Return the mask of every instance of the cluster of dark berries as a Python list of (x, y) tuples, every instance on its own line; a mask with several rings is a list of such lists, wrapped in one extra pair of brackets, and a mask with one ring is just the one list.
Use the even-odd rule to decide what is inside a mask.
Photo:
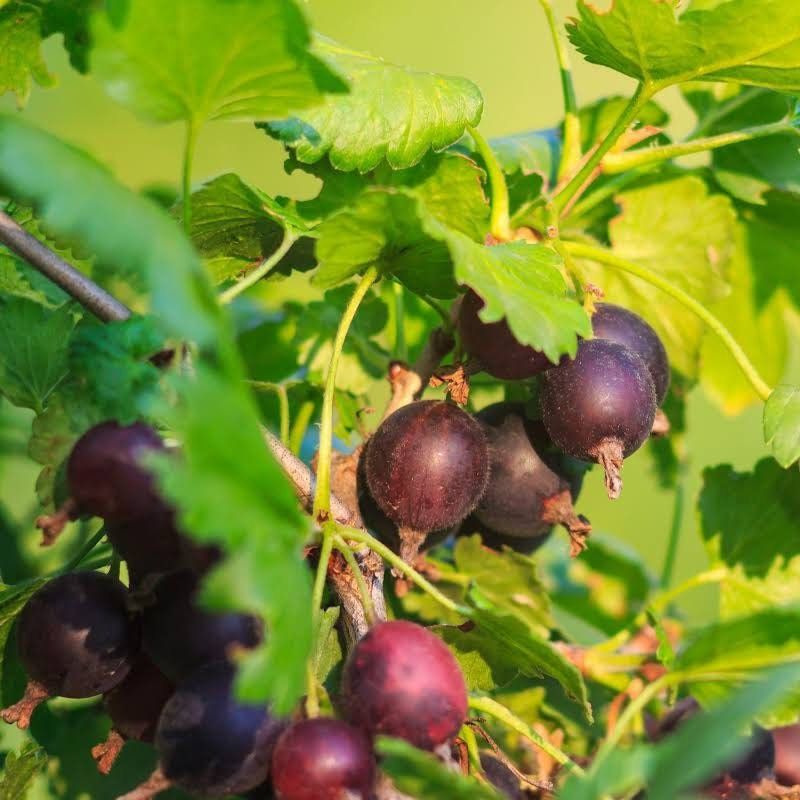
[(100, 516), (105, 520), (110, 541), (129, 567), (130, 587), (109, 575), (89, 571), (64, 574), (49, 581), (31, 596), (18, 618), (17, 647), (29, 680), (23, 700), (1, 712), (4, 720), (26, 728), (36, 707), (49, 697), (87, 698), (101, 695), (112, 724), (110, 737), (92, 751), (101, 772), (109, 772), (126, 739), (153, 743), (159, 758), (159, 769), (127, 798), (145, 800), (172, 784), (203, 798), (247, 793), (293, 800), (371, 797), (376, 768), (371, 739), (378, 733), (398, 737), (430, 750), (452, 739), (466, 719), (467, 701), (463, 677), (452, 654), (438, 638), (424, 628), (408, 622), (388, 622), (375, 626), (353, 651), (344, 671), (341, 702), (343, 720), (311, 719), (293, 722), (276, 717), (267, 708), (238, 702), (234, 692), (234, 651), (255, 647), (263, 637), (261, 621), (247, 614), (212, 613), (201, 607), (197, 597), (202, 576), (219, 553), (200, 551), (175, 529), (173, 510), (160, 498), (146, 465), (148, 455), (165, 450), (159, 436), (147, 426), (105, 423), (89, 430), (76, 444), (67, 463), (70, 514)]

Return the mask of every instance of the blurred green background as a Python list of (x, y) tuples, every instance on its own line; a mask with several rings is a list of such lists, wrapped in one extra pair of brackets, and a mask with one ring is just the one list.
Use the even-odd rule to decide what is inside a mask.
[[(465, 76), (477, 83), (485, 96), (485, 111), (481, 128), (488, 137), (557, 124), (561, 115), (560, 87), (549, 35), (536, 0), (502, 0), (493, 4), (480, 0), (406, 0), (402, 3), (386, 0), (309, 0), (306, 7), (316, 29), (347, 44), (414, 67)], [(127, 184), (136, 188), (155, 183), (177, 184), (183, 136), (180, 126), (150, 127), (138, 121), (132, 114), (109, 100), (94, 79), (77, 75), (69, 67), (59, 43), (50, 40), (46, 48), (47, 62), (61, 80), (58, 89), (47, 91), (35, 88), (24, 114), (31, 121), (91, 152)], [(760, 408), (754, 408), (735, 418), (724, 417), (697, 389), (690, 396), (688, 412), (690, 466), (681, 518), (682, 532), (674, 581), (703, 570), (706, 560), (697, 532), (694, 506), (704, 466), (726, 462), (747, 470), (765, 453), (761, 439)], [(642, 451), (625, 464), (625, 490), (618, 502), (607, 501), (599, 472), (591, 473), (578, 509), (591, 518), (596, 530), (610, 533), (637, 548), (656, 575), (660, 572), (674, 510), (674, 494), (657, 488), (647, 454)], [(194, 173), (196, 181), (231, 170), (269, 193), (306, 197), (316, 192), (313, 178), (285, 175), (281, 147), (247, 124), (215, 123), (204, 129), (200, 139)], [(22, 452), (31, 417), (4, 406), (1, 418), (0, 438), (18, 444), (19, 454), (5, 459), (0, 469), (0, 499), (6, 512), (20, 521), (35, 514), (34, 482), (38, 469)], [(575, 81), (581, 103), (609, 94), (629, 92), (632, 82), (605, 69), (586, 64), (573, 52)], [(703, 589), (686, 596), (682, 606), (693, 623), (712, 617), (716, 603), (714, 589)], [(672, 115), (671, 134), (680, 136), (691, 127), (691, 115), (676, 90), (657, 98)], [(556, 2), (556, 10), (562, 17), (572, 11), (572, 2)], [(14, 108), (10, 98), (2, 98), (0, 109)], [(47, 555), (56, 563), (64, 557), (57, 551)], [(269, 302), (270, 287), (261, 294)]]

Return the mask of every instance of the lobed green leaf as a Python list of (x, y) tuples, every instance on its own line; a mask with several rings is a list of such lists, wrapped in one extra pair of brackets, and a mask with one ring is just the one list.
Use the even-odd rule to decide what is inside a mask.
[(800, 458), (800, 388), (790, 385), (782, 385), (775, 388), (766, 402), (763, 421), (765, 441), (780, 465), (787, 469)]

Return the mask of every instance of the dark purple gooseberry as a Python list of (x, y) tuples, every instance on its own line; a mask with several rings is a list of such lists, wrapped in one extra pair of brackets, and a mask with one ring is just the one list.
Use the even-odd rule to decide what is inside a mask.
[(462, 343), (467, 353), (479, 360), (483, 368), (492, 376), (502, 380), (520, 380), (532, 377), (555, 365), (543, 353), (518, 342), (504, 319), (497, 322), (486, 323), (479, 318), (479, 311), (484, 307), (484, 302), (471, 288), (465, 295), (462, 301), (457, 324)]
[(244, 705), (234, 698), (234, 668), (225, 662), (204, 666), (179, 685), (165, 705), (159, 721), (155, 742), (161, 770), (166, 781), (200, 797), (221, 797), (250, 791), (264, 782), (267, 776), (273, 749), (285, 723), (274, 717), (262, 705)]
[(479, 520), (472, 514), (462, 523), (457, 533), (457, 537), (468, 537), (476, 534), (480, 535), (482, 544), (492, 550), (501, 551), (506, 547), (525, 555), (531, 555), (546, 543), (552, 534), (552, 526), (536, 537), (524, 538), (509, 536), (505, 536), (491, 529)]
[(371, 742), (362, 731), (342, 721), (325, 718), (302, 720), (288, 728), (279, 739), (272, 755), (271, 781), (277, 800), (370, 800), (374, 781), (374, 761)]
[(254, 648), (262, 639), (262, 626), (257, 619), (247, 614), (215, 612), (202, 608), (198, 603), (199, 580), (196, 574), (187, 569), (161, 577), (153, 591), (153, 601), (143, 609), (143, 648), (152, 661), (166, 676), (175, 681), (181, 680), (204, 664), (225, 660), (233, 648)]
[(656, 410), (655, 391), (650, 373), (641, 357), (620, 344), (602, 339), (581, 341), (575, 358), (545, 373), (540, 399), (543, 423), (552, 441), (566, 453), (576, 458), (600, 463), (605, 470), (607, 491), (610, 498), (618, 498), (622, 485), (620, 475), (623, 459), (637, 450), (650, 435)]
[(419, 401), (400, 408), (383, 421), (372, 437), (366, 450), (366, 477), (369, 491), (378, 506), (400, 529), (403, 557), (412, 561), (427, 532), (449, 528), (460, 522), (474, 509), (485, 490), (489, 475), (488, 445), (482, 427), (473, 417), (453, 404), (437, 401)]
[(656, 331), (641, 317), (632, 311), (616, 305), (605, 303), (599, 303), (592, 317), (594, 337), (615, 342), (624, 346), (636, 353), (644, 360), (650, 372), (654, 384), (657, 405), (661, 405), (666, 395), (670, 380), (670, 367), (666, 351)]
[(71, 698), (86, 698), (107, 692), (123, 681), (139, 648), (139, 624), (132, 620), (127, 607), (127, 593), (124, 586), (115, 579), (97, 572), (77, 572), (54, 578), (33, 594), (19, 616), (17, 632), (18, 653), (29, 679), (24, 699), (2, 712), (2, 718), (23, 728), (28, 726), (32, 712), (47, 696), (61, 696)]
[(159, 436), (153, 429), (141, 423), (125, 426), (109, 420), (90, 429), (75, 443), (67, 463), (67, 478), (72, 499), (80, 512), (100, 517), (109, 522), (144, 517), (163, 510), (165, 506), (157, 493), (152, 475), (142, 463), (143, 457), (149, 453), (162, 451), (164, 446)]
[(432, 750), (452, 738), (464, 723), (467, 712), (467, 694), (463, 676), (456, 660), (443, 641), (423, 627), (407, 621), (388, 621), (374, 626), (352, 651), (343, 673), (342, 690), (344, 709), (350, 722), (373, 736), (382, 734), (403, 739), (422, 749)]
[(485, 492), (474, 513), (475, 517), (487, 527), (502, 536), (537, 539), (546, 534), (554, 524), (562, 524), (572, 537), (573, 552), (580, 552), (585, 545), (584, 541), (591, 529), (586, 519), (578, 516), (572, 506), (573, 496), (569, 483), (547, 465), (534, 447), (534, 439), (542, 425), (527, 419), (521, 404), (499, 403), (485, 409), (477, 415), (478, 420), (484, 423), (489, 443), (490, 463), (490, 478)]
[(157, 725), (162, 709), (174, 690), (174, 685), (144, 654), (140, 654), (133, 663), (129, 673), (123, 681), (104, 695), (103, 702), (112, 724), (112, 728), (106, 741), (92, 749), (92, 754), (96, 761), (100, 772), (107, 774), (111, 769), (126, 740), (149, 742), (154, 740)]

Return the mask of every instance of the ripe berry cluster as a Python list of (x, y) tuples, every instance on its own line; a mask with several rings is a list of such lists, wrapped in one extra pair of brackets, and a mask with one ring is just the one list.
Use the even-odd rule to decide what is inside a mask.
[(540, 377), (540, 420), (529, 419), (523, 404), (497, 403), (474, 416), (447, 402), (419, 401), (398, 409), (381, 424), (366, 446), (360, 473), (360, 503), (363, 520), (385, 539), (399, 539), (400, 554), (412, 560), (421, 546), (428, 546), (455, 531), (469, 533), (480, 529), (486, 544), (504, 544), (530, 551), (542, 543), (556, 523), (564, 526), (572, 538), (572, 553), (580, 552), (590, 528), (587, 520), (575, 513), (573, 506), (590, 462), (604, 466), (609, 496), (618, 497), (621, 487), (620, 471), (623, 459), (639, 448), (652, 432), (656, 412), (668, 389), (670, 374), (666, 351), (654, 330), (639, 316), (617, 305), (599, 304), (592, 318), (594, 338), (580, 341), (575, 358), (552, 364), (544, 354), (518, 342), (505, 321), (485, 323), (478, 316), (484, 302), (471, 290), (463, 299), (457, 323), (463, 346), (478, 365), (494, 377), (509, 381)]
[(211, 612), (201, 607), (197, 597), (201, 576), (219, 554), (199, 551), (174, 528), (174, 515), (158, 494), (145, 465), (147, 455), (165, 449), (156, 433), (142, 424), (125, 427), (107, 422), (88, 431), (76, 444), (66, 466), (73, 512), (104, 517), (112, 544), (129, 563), (130, 587), (109, 575), (89, 571), (64, 574), (49, 581), (31, 596), (18, 618), (18, 653), (30, 679), (23, 700), (1, 712), (4, 720), (26, 728), (36, 707), (48, 697), (88, 698), (101, 694), (113, 727), (107, 741), (92, 750), (101, 772), (109, 772), (126, 739), (153, 743), (159, 758), (159, 770), (128, 797), (144, 799), (173, 784), (201, 798), (247, 793), (286, 800), (332, 800), (372, 797), (376, 767), (371, 741), (378, 733), (402, 738), (419, 747), (432, 750), (452, 738), (466, 720), (467, 692), (458, 664), (443, 642), (420, 625), (402, 621), (377, 624), (355, 647), (344, 670), (340, 705), (343, 719), (316, 718), (294, 721), (277, 717), (266, 708), (237, 701), (234, 691), (235, 668), (230, 658), (235, 651), (255, 647), (263, 636), (261, 622), (249, 615)]

